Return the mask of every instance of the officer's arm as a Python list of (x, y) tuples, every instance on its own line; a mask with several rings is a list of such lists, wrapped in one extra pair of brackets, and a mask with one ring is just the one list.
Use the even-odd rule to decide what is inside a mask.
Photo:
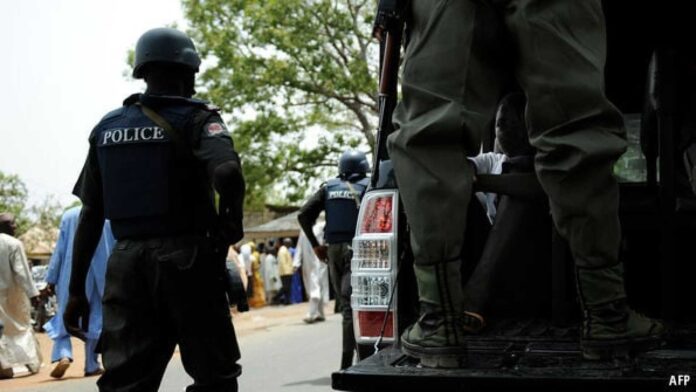
[(93, 207), (85, 204), (82, 209), (75, 236), (73, 251), (72, 269), (70, 283), (70, 294), (76, 296), (85, 295), (85, 286), (86, 278), (91, 262), (92, 258), (100, 240), (104, 223), (104, 214), (102, 209)]
[(234, 243), (240, 240), (243, 236), (243, 230), (242, 226), (243, 218), (243, 206), (245, 190), (245, 182), (238, 161), (230, 160), (216, 166), (213, 170), (213, 182), (215, 189), (220, 196), (219, 201), (219, 215), (228, 237), (226, 240), (230, 243)]
[[(202, 112), (204, 122), (193, 125), (196, 130), (193, 152), (197, 159), (205, 164), (208, 177), (219, 196), (219, 214), (221, 230), (225, 241), (231, 244), (240, 240), (243, 236), (243, 209), (245, 186), (240, 160), (234, 148), (233, 142), (222, 119), (216, 112)], [(199, 122), (197, 117), (193, 120)]]
[(69, 287), (69, 297), (63, 313), (63, 322), (68, 333), (83, 340), (87, 339), (86, 333), (89, 329), (90, 308), (86, 297), (85, 286), (86, 277), (90, 266), (93, 255), (98, 245), (101, 236), (104, 219), (101, 178), (94, 143), (91, 139), (89, 155), (73, 192), (77, 196), (82, 200), (83, 206), (74, 239), (71, 277)]
[(302, 229), (312, 246), (312, 247), (316, 247), (320, 245), (312, 229), (320, 213), (324, 210), (325, 188), (323, 185), (301, 208), (298, 216), (298, 220)]
[(84, 168), (73, 191), (73, 193), (81, 199), (83, 205), (75, 235), (73, 250), (72, 269), (69, 290), (71, 296), (85, 296), (85, 282), (92, 258), (100, 240), (104, 223), (104, 217), (101, 180), (95, 147), (92, 143)]

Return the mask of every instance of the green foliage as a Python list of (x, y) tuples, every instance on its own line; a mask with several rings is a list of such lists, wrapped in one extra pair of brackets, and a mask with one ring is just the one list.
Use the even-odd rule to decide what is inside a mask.
[(312, 179), (333, 175), (339, 153), (349, 147), (374, 148), (377, 110), (377, 92), (376, 46), (370, 38), (371, 25), (376, 5), (376, 0), (182, 0), (185, 14), (191, 25), (191, 34), (205, 60), (204, 72), (199, 79), (203, 96), (220, 106), (231, 116), (231, 128), (237, 149), (242, 157), (247, 185), (247, 207), (259, 206), (274, 196), (284, 202), (297, 202), (311, 192)]
[(33, 206), (29, 209), (30, 214), (32, 217), (32, 226), (37, 226), (46, 231), (59, 227), (60, 221), (65, 209), (55, 198), (50, 196), (45, 198), (41, 204)]
[(132, 77), (133, 70), (133, 66), (135, 59), (135, 49), (131, 49), (127, 51), (126, 58), (126, 67), (122, 70), (122, 75), (125, 79), (130, 81), (134, 80), (133, 75)]
[(62, 215), (65, 210), (61, 204), (53, 197), (48, 197), (39, 204), (29, 207), (27, 205), (28, 192), (25, 183), (16, 175), (10, 174), (6, 174), (0, 171), (0, 213), (5, 212), (11, 212), (16, 217), (17, 230), (16, 235), (19, 236), (26, 232), (30, 227), (37, 226), (43, 229), (47, 232), (58, 227)]
[(23, 181), (16, 175), (10, 174), (6, 174), (0, 171), (0, 213), (5, 212), (10, 212), (16, 217), (17, 231), (20, 234), (27, 230), (29, 223), (27, 216), (24, 214), (27, 198), (27, 188)]

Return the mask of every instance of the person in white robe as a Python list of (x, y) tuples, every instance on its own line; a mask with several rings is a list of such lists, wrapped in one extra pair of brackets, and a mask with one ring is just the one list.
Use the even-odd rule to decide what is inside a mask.
[(31, 303), (38, 301), (39, 292), (35, 286), (28, 261), (22, 243), (17, 239), (13, 237), (15, 228), (13, 215), (5, 213), (0, 215), (0, 321), (4, 327), (3, 333), (0, 339), (0, 378), (12, 377), (18, 368), (26, 368), (32, 373), (38, 373), (41, 363), (41, 357), (38, 343), (34, 335), (30, 313), (31, 309)]
[[(314, 251), (312, 246), (303, 231), (300, 231), (300, 235), (297, 242), (297, 246), (294, 257), (293, 264), (294, 269), (302, 268), (302, 276), (306, 292), (309, 299), (309, 306), (307, 314), (303, 321), (309, 324), (316, 322), (325, 320), (324, 309), (324, 305), (329, 299), (329, 286), (328, 269), (327, 265), (319, 260)], [(324, 222), (319, 222), (312, 227), (316, 238), (323, 238), (323, 234)]]
[(264, 258), (261, 265), (265, 291), (267, 302), (268, 304), (272, 304), (272, 297), (273, 299), (282, 287), (278, 266), (278, 261), (276, 256), (277, 252), (272, 246), (268, 246), (267, 253)]

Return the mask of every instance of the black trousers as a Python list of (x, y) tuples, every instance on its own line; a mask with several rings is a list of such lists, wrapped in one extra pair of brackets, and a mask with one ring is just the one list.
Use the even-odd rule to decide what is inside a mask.
[(282, 275), (281, 277), (282, 287), (283, 303), (287, 305), (291, 303), (291, 291), (292, 281), (293, 275)]
[(351, 286), (351, 260), (352, 252), (348, 243), (328, 244), (328, 254), (331, 283), (337, 295), (336, 302), (339, 302), (339, 308), (342, 314), (342, 347), (341, 370), (351, 366), (356, 348), (356, 344), (353, 327), (353, 317), (351, 304), (350, 300), (352, 291)]
[(241, 367), (236, 363), (240, 355), (224, 288), (223, 279), (215, 260), (221, 260), (209, 243), (189, 243), (176, 239), (151, 239), (142, 241), (128, 240), (118, 241), (108, 263), (103, 308), (103, 327), (100, 343), (105, 372), (97, 383), (101, 392), (157, 391), (167, 365), (178, 343), (184, 368), (194, 381), (185, 391), (193, 391), (237, 391), (237, 378), (241, 373)]

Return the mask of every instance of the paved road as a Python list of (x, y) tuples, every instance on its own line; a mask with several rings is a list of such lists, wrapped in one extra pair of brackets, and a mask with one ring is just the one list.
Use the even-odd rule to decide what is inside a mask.
[[(242, 354), (243, 373), (239, 381), (241, 391), (296, 392), (320, 392), (331, 391), (331, 372), (338, 369), (340, 362), (340, 345), (341, 323), (339, 314), (328, 317), (326, 322), (308, 325), (299, 320), (293, 323), (275, 327), (240, 338), (240, 347)], [(179, 391), (183, 385), (187, 385), (190, 381), (183, 369), (180, 361), (172, 361), (169, 366), (162, 385), (161, 391)]]
[[(341, 326), (340, 315), (330, 315), (326, 322), (307, 325), (298, 318), (289, 319), (280, 324), (259, 329), (240, 337), (239, 341), (242, 354), (243, 373), (239, 381), (241, 391), (286, 392), (320, 392), (331, 391), (330, 373), (338, 369), (340, 361), (340, 342)], [(96, 392), (95, 378), (87, 379), (42, 382), (26, 388), (12, 389), (12, 392)], [(178, 392), (191, 382), (184, 371), (179, 358), (175, 356), (168, 366), (160, 391)]]

